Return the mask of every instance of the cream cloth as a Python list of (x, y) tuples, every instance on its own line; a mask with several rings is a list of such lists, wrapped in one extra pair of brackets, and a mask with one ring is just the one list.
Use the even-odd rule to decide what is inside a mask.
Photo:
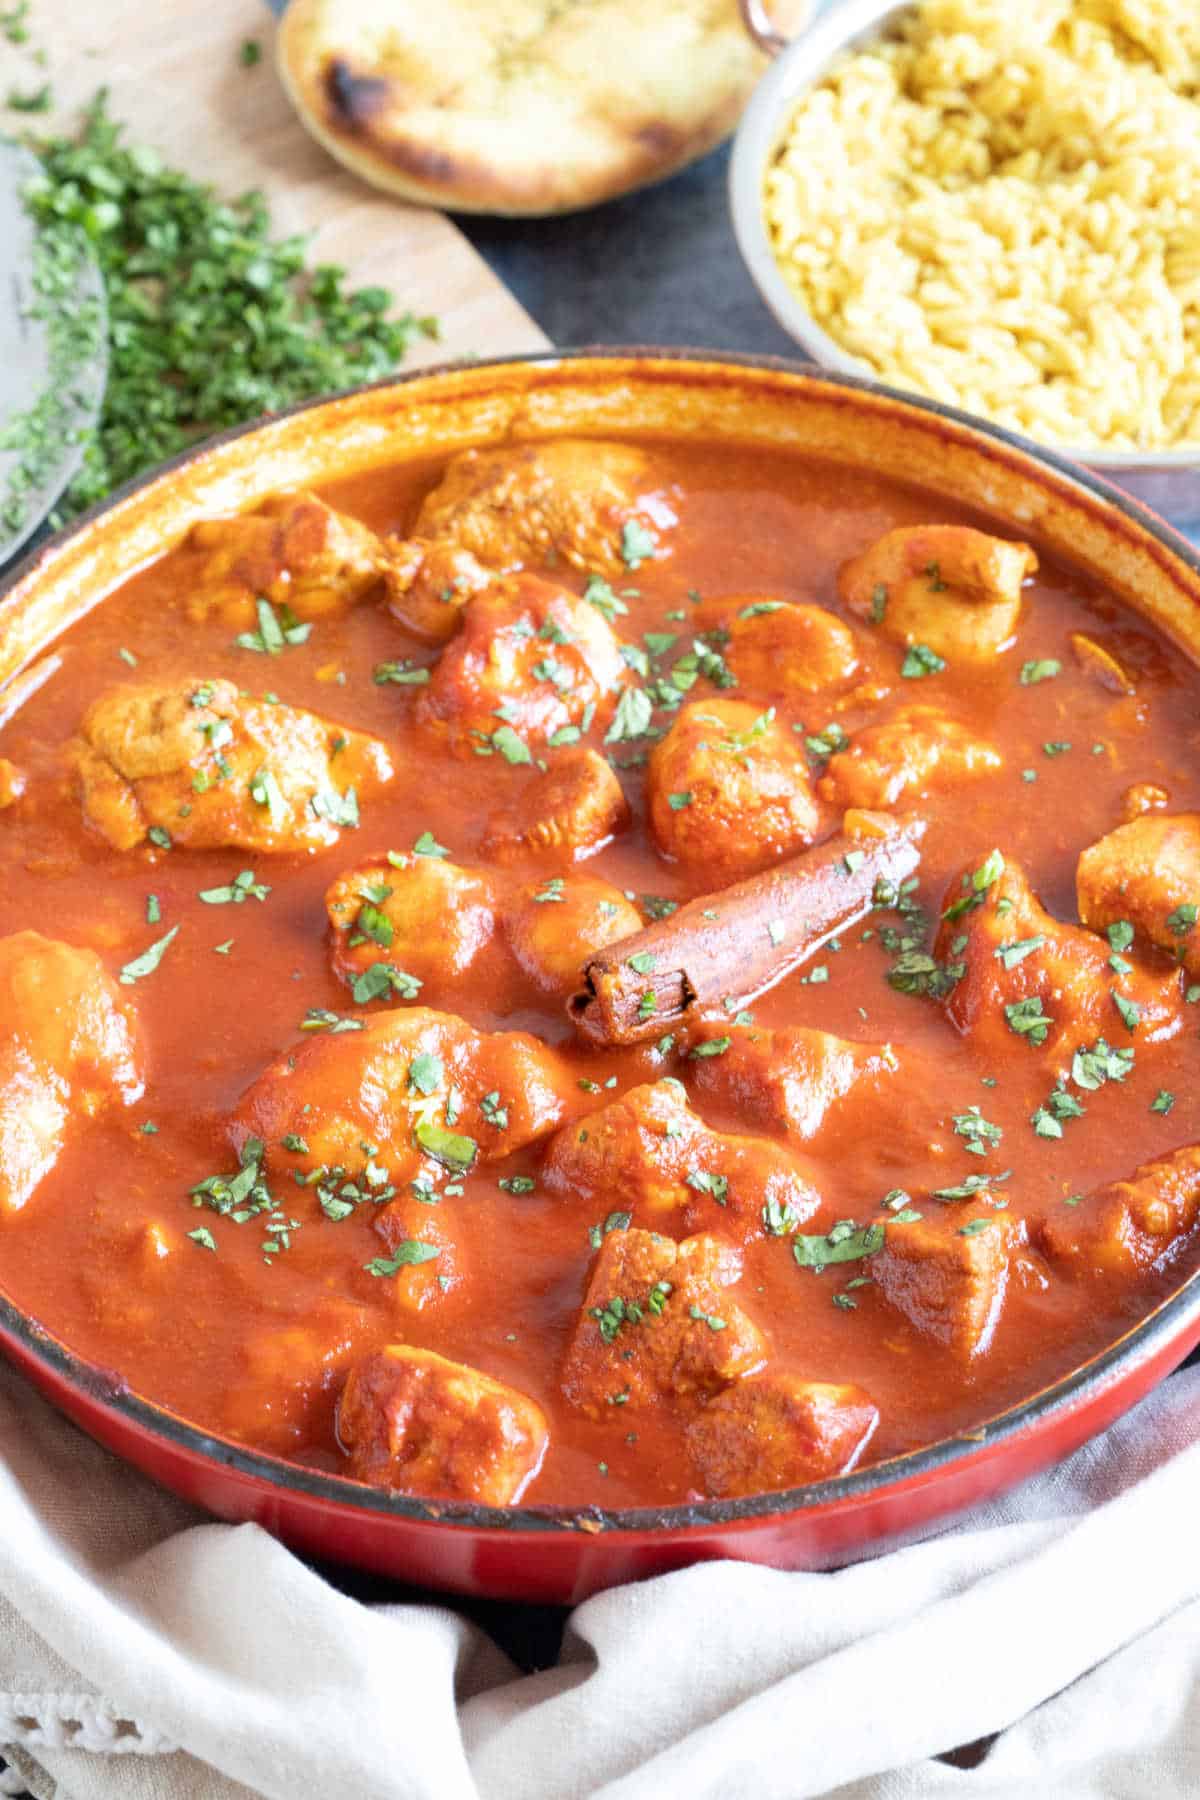
[[(710, 1564), (595, 1598), (574, 1611), (557, 1668), (526, 1677), (449, 1604), (365, 1606), (340, 1594), (257, 1527), (214, 1525), (151, 1486), (63, 1422), (12, 1373), (0, 1370), (0, 1723), (14, 1769), (45, 1800), (234, 1800), (235, 1796), (333, 1800), (708, 1800), (791, 1800), (836, 1793), (838, 1800), (898, 1800), (919, 1797), (1190, 1800), (1200, 1789), (1200, 1368), (1178, 1373), (1112, 1431), (1062, 1466), (944, 1533), (835, 1574), (787, 1574), (735, 1564)], [(930, 1759), (996, 1731), (1001, 1734), (980, 1767), (969, 1772)]]

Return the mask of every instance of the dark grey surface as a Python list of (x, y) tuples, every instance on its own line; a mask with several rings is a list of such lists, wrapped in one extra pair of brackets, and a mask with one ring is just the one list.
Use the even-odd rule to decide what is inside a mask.
[(558, 348), (593, 343), (694, 346), (797, 355), (797, 346), (778, 326), (759, 297), (740, 258), (729, 221), (726, 195), (727, 147), (661, 185), (564, 218), (509, 220), (456, 215), (455, 222)]

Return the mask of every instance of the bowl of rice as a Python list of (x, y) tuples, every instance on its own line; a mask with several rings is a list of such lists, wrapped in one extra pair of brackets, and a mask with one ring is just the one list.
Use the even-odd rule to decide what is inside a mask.
[(1200, 523), (1200, 0), (840, 0), (780, 54), (752, 97), (735, 145), (730, 177), (734, 227), (743, 256), (768, 306), (815, 361), (834, 370), (872, 377), (981, 416), (1102, 471), (1178, 523)]

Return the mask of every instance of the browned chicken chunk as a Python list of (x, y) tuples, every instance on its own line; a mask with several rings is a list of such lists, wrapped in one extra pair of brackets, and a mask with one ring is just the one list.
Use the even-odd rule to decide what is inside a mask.
[(804, 1485), (850, 1471), (873, 1434), (880, 1418), (876, 1406), (859, 1387), (809, 1381), (783, 1371), (766, 1371), (726, 1387), (696, 1413), (686, 1429), (686, 1443), (706, 1493), (721, 1498), (779, 1490)]
[(331, 927), (333, 968), (361, 1004), (372, 998), (415, 999), (427, 981), (457, 978), (467, 972), (494, 937), (497, 885), (487, 873), (464, 869), (441, 857), (393, 852), (385, 859), (369, 861), (339, 876), (326, 893), (326, 907)]
[(523, 972), (542, 993), (566, 997), (578, 987), (583, 963), (598, 950), (642, 930), (641, 916), (620, 890), (603, 880), (579, 875), (569, 875), (530, 883), (519, 889), (506, 906), (504, 924), (510, 948)]
[(357, 520), (337, 512), (310, 492), (276, 494), (253, 513), (199, 522), (193, 529), (187, 545), (204, 555), (185, 602), (189, 616), (198, 622), (215, 615), (236, 631), (256, 625), (258, 600), (289, 608), (297, 620), (310, 621), (349, 610), (379, 581), (385, 559), (377, 535)]
[(608, 719), (627, 671), (612, 630), (597, 608), (539, 577), (520, 575), (494, 587), (468, 603), (458, 637), (444, 651), (417, 703), (414, 716), (461, 754), (498, 755), (518, 765)]
[(1109, 944), (1088, 930), (1053, 918), (1034, 896), (1019, 865), (995, 852), (950, 885), (935, 950), (937, 960), (962, 975), (950, 990), (945, 1005), (954, 1024), (1003, 1061), (1019, 1038), (1056, 1068), (1069, 1069), (1074, 1052), (1101, 1036), (1118, 1045), (1154, 1043), (1176, 1034), (1182, 1024), (1179, 975), (1156, 975), (1126, 957), (1114, 968)]
[(564, 860), (579, 860), (602, 848), (614, 836), (628, 827), (631, 812), (616, 775), (604, 756), (590, 747), (579, 746), (558, 751), (545, 771), (532, 775), (514, 800), (496, 809), (489, 817), (481, 849), (487, 858), (507, 863), (527, 853), (559, 853)]
[(70, 1134), (111, 1106), (132, 1104), (143, 1092), (140, 1052), (132, 1015), (94, 951), (76, 948), (25, 930), (0, 939), (0, 1216), (18, 1212), (53, 1165)]
[(902, 709), (890, 719), (857, 732), (844, 751), (834, 754), (817, 788), (822, 799), (843, 808), (883, 808), (909, 803), (961, 780), (993, 773), (1003, 767), (1003, 756), (991, 745), (945, 715), (937, 707), (916, 705)]
[(200, 848), (229, 846), (264, 852), (315, 850), (336, 843), (341, 830), (359, 823), (359, 801), (391, 779), (394, 768), (381, 741), (296, 707), (244, 697), (228, 679), (196, 679), (161, 687), (124, 685), (107, 690), (89, 707), (68, 752), (77, 774), (86, 820), (118, 850), (132, 849), (144, 841)]
[(578, 439), (467, 451), (450, 462), (437, 486), (425, 498), (408, 539), (389, 541), (393, 561), (388, 580), (389, 607), (404, 624), (436, 640), (453, 634), (461, 606), (495, 577), (560, 560), (582, 572), (612, 579), (627, 572), (622, 552), (623, 528), (631, 520), (653, 535), (671, 516), (660, 503), (639, 508), (639, 496), (649, 479), (649, 461), (640, 450), (627, 446)]
[(997, 655), (1013, 643), (1020, 614), (1022, 584), (1038, 567), (1038, 559), (1030, 545), (1002, 540), (967, 526), (934, 525), (896, 528), (843, 566), (838, 577), (839, 594), (847, 607), (901, 645), (922, 645), (950, 661), (981, 660)]
[(730, 1108), (749, 1124), (803, 1141), (814, 1137), (847, 1096), (864, 1090), (880, 1096), (900, 1070), (900, 1061), (891, 1044), (856, 1043), (810, 1027), (770, 1028), (722, 1023), (704, 1025), (695, 1041), (729, 1040), (724, 1053), (696, 1058), (690, 1065), (690, 1076), (697, 1091)]
[(884, 1246), (870, 1258), (870, 1274), (882, 1296), (908, 1319), (918, 1331), (945, 1346), (965, 1362), (987, 1347), (1001, 1312), (1008, 1279), (1010, 1257), (1021, 1240), (1022, 1227), (1002, 1211), (941, 1210), (937, 1213), (906, 1223), (888, 1223)]
[(1129, 1179), (1112, 1182), (1045, 1215), (1033, 1228), (1034, 1241), (1056, 1269), (1078, 1276), (1113, 1275), (1130, 1278), (1144, 1272), (1178, 1248), (1183, 1238), (1192, 1231), (1200, 1214), (1200, 1145), (1192, 1144), (1139, 1168)]
[(539, 1468), (550, 1435), (542, 1409), (525, 1395), (474, 1368), (408, 1345), (390, 1345), (359, 1362), (349, 1375), (338, 1406), (337, 1429), (354, 1479), (408, 1494), (502, 1506), (514, 1504)]
[(1191, 976), (1200, 972), (1200, 813), (1160, 814), (1138, 816), (1081, 852), (1077, 868), (1077, 891), (1080, 919), (1097, 931), (1127, 920), (1146, 940), (1178, 958)]
[(854, 632), (827, 609), (816, 605), (787, 603), (764, 595), (748, 594), (705, 602), (689, 620), (692, 629), (704, 633), (708, 643), (719, 646), (739, 689), (757, 698), (787, 698), (839, 692), (853, 681), (861, 666)]
[(526, 1033), (483, 1034), (456, 1016), (415, 1007), (370, 1015), (358, 1031), (316, 1031), (304, 1044), (278, 1058), (241, 1097), (231, 1133), (240, 1150), (248, 1140), (262, 1140), (269, 1158), (299, 1171), (377, 1169), (385, 1182), (398, 1186), (424, 1167), (461, 1172), (478, 1162), (503, 1157), (556, 1128), (578, 1096), (574, 1080), (557, 1053)]
[(655, 1083), (637, 1086), (602, 1108), (565, 1127), (549, 1146), (543, 1166), (543, 1183), (550, 1192), (569, 1198), (586, 1198), (598, 1204), (615, 1195), (638, 1223), (693, 1231), (718, 1227), (741, 1242), (762, 1235), (769, 1217), (780, 1230), (796, 1229), (818, 1210), (822, 1197), (798, 1164), (783, 1148), (766, 1140), (714, 1131), (689, 1107), (682, 1084), (667, 1077)]
[(383, 1241), (385, 1251), (368, 1266), (367, 1272), (378, 1282), (386, 1282), (386, 1293), (399, 1313), (416, 1315), (432, 1304), (441, 1304), (463, 1287), (465, 1277), (461, 1230), (455, 1230), (450, 1200), (437, 1194), (420, 1182), (372, 1212), (372, 1226)]
[(627, 1413), (660, 1400), (693, 1400), (707, 1395), (763, 1365), (766, 1349), (759, 1331), (727, 1291), (741, 1275), (740, 1253), (714, 1236), (694, 1236), (679, 1243), (647, 1231), (613, 1229), (605, 1235), (589, 1279), (582, 1316), (569, 1345), (563, 1368), (563, 1391), (570, 1402), (592, 1416), (611, 1420), (617, 1407)]
[(647, 790), (651, 830), (659, 850), (677, 861), (711, 873), (714, 883), (733, 881), (809, 845), (816, 832), (820, 818), (800, 740), (773, 713), (739, 701), (715, 698), (691, 703), (682, 710), (650, 756)]

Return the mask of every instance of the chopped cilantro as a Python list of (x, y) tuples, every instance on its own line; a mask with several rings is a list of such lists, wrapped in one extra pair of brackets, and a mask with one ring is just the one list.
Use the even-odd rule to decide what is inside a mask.
[(882, 1249), (885, 1239), (885, 1226), (880, 1223), (859, 1227), (850, 1220), (843, 1220), (835, 1224), (827, 1236), (796, 1234), (793, 1241), (793, 1255), (798, 1265), (819, 1272), (829, 1265), (860, 1260)]
[(907, 679), (919, 679), (939, 672), (946, 667), (946, 660), (926, 645), (917, 643), (910, 646), (904, 659), (901, 669), (901, 676)]
[(643, 561), (655, 559), (658, 541), (654, 533), (634, 518), (623, 523), (620, 546), (620, 554), (627, 567), (635, 570)]
[(180, 926), (176, 925), (140, 955), (124, 965), (119, 972), (119, 980), (121, 984), (130, 985), (150, 975), (158, 968), (167, 949), (179, 933)]
[(1009, 1027), (1016, 1035), (1024, 1037), (1035, 1047), (1045, 1043), (1049, 1028), (1054, 1022), (1053, 1017), (1044, 1013), (1041, 995), (1034, 995), (1005, 1005), (1003, 1010)]
[(408, 1266), (418, 1266), (433, 1260), (442, 1253), (440, 1247), (417, 1239), (404, 1239), (398, 1244), (391, 1258), (376, 1257), (363, 1266), (366, 1271), (376, 1277), (387, 1277), (397, 1274), (401, 1268)]

